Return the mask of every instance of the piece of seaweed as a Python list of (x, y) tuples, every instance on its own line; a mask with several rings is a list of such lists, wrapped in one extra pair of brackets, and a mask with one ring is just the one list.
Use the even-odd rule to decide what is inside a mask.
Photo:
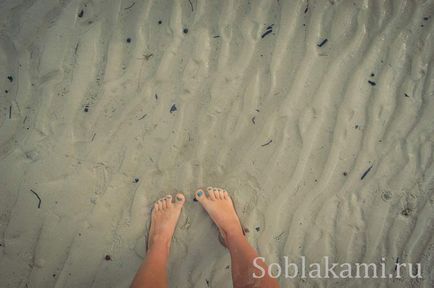
[(362, 180), (365, 178), (372, 168), (374, 166), (372, 165), (362, 174), (361, 179)]
[(31, 189), (30, 190), (38, 199), (38, 210), (41, 206), (41, 203), (42, 201), (40, 197), (36, 192)]
[(131, 5), (123, 9), (126, 10), (127, 10), (133, 7), (136, 3), (134, 1)]
[(328, 39), (326, 38), (319, 44), (317, 44), (318, 47), (322, 47), (324, 45), (328, 42)]

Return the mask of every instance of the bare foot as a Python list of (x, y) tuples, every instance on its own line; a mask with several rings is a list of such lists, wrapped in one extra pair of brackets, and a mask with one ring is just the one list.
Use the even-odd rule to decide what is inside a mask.
[(151, 215), (151, 223), (149, 232), (148, 243), (148, 250), (158, 244), (168, 245), (165, 247), (169, 248), (170, 244), (175, 228), (177, 222), (183, 205), (185, 201), (185, 196), (180, 193), (176, 194), (176, 199), (174, 203), (172, 200), (172, 196), (168, 195), (162, 198), (155, 202)]
[(209, 187), (207, 188), (208, 196), (203, 189), (198, 189), (195, 193), (195, 197), (201, 204), (208, 213), (211, 218), (217, 226), (224, 240), (226, 240), (229, 234), (244, 235), (241, 224), (235, 210), (233, 203), (226, 190), (219, 188)]

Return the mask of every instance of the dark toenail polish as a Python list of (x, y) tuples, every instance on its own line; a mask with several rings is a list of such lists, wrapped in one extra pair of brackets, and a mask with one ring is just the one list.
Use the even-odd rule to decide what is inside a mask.
[(200, 197), (201, 197), (203, 193), (201, 192), (203, 191), (200, 191), (196, 194)]

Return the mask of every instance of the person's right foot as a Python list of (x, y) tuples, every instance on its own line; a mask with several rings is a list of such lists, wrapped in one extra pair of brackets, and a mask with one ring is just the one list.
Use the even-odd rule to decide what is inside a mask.
[(169, 248), (174, 231), (182, 208), (185, 201), (185, 197), (182, 193), (178, 193), (175, 198), (176, 198), (175, 202), (172, 201), (172, 196), (167, 194), (167, 196), (156, 201), (152, 210), (151, 217), (151, 223), (149, 233), (147, 246), (148, 250), (155, 246), (157, 244), (163, 244)]
[(241, 224), (235, 210), (233, 203), (226, 190), (219, 188), (209, 187), (207, 188), (208, 196), (203, 189), (198, 189), (195, 193), (195, 199), (199, 201), (204, 208), (208, 213), (211, 218), (217, 226), (224, 240), (226, 240), (228, 234), (235, 234), (243, 235), (243, 232)]

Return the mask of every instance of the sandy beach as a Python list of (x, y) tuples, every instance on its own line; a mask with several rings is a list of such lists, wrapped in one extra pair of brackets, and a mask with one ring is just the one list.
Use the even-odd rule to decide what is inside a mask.
[(183, 192), (187, 198), (172, 243), (169, 270), (170, 287), (231, 287), (230, 255), (218, 240), (218, 230), (192, 196), (197, 187), (216, 186), (229, 190), (249, 241), (268, 262), (283, 263), (283, 255), (296, 262), (303, 255), (308, 262), (319, 262), (325, 255), (339, 263), (378, 263), (384, 257), (388, 274), (393, 272), (396, 263), (421, 263), (423, 278), (363, 279), (279, 279), (281, 287), (434, 287), (434, 0), (409, 0), (309, 0), (305, 1), (267, 0), (152, 1), (138, 0), (0, 0), (0, 287), (32, 288), (37, 287), (128, 287), (144, 257), (152, 202), (169, 193)]

